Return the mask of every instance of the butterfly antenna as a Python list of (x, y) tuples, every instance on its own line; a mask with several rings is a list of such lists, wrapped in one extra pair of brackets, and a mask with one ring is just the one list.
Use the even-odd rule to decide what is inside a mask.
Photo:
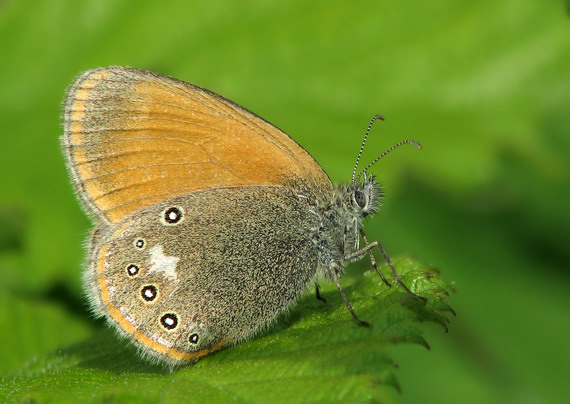
[(352, 176), (352, 182), (354, 185), (355, 181), (355, 177), (358, 166), (368, 137), (372, 127), (375, 121), (379, 119), (380, 120), (384, 120), (384, 117), (381, 115), (375, 115), (372, 119), (366, 131), (361, 147), (359, 151), (353, 171)]
[[(356, 181), (370, 169), (371, 167), (385, 156), (394, 150), (401, 146), (406, 144), (410, 144), (415, 146), (419, 149), (423, 149), (423, 148), (419, 142), (412, 140), (404, 140), (400, 142), (391, 147), (372, 161), (369, 165), (365, 167), (363, 171), (356, 177)], [(353, 178), (353, 184), (355, 180)]]

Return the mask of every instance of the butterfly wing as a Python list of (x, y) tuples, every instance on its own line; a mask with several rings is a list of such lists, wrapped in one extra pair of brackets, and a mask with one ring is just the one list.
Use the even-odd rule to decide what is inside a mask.
[(87, 210), (109, 224), (116, 223), (136, 211), (176, 196), (207, 189), (256, 185), (281, 185), (291, 180), (302, 179), (318, 187), (330, 187), (331, 183), (327, 175), (307, 152), (282, 131), (252, 113), (214, 93), (185, 82), (139, 69), (120, 67), (110, 67), (88, 71), (78, 78), (68, 91), (65, 108), (63, 145), (69, 169), (76, 189)]
[(306, 201), (286, 186), (253, 186), (202, 191), (178, 197), (159, 203), (125, 219), (104, 236), (97, 236), (92, 255), (92, 266), (86, 278), (87, 289), (97, 310), (141, 348), (144, 353), (172, 364), (191, 361), (227, 345), (247, 338), (282, 313), (315, 278), (318, 260), (317, 251), (312, 240), (312, 230), (318, 227), (318, 218), (310, 212)]

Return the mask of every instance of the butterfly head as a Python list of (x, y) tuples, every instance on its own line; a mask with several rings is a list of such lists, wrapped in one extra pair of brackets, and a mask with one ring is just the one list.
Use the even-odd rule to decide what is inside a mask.
[(404, 140), (396, 144), (377, 157), (369, 164), (357, 175), (358, 166), (371, 129), (376, 120), (384, 120), (383, 115), (375, 115), (372, 119), (368, 127), (358, 154), (352, 175), (352, 182), (341, 191), (349, 200), (348, 207), (350, 214), (350, 220), (353, 224), (357, 233), (359, 225), (361, 219), (376, 212), (380, 204), (383, 193), (381, 184), (376, 179), (373, 175), (369, 174), (369, 170), (379, 161), (385, 156), (397, 148), (405, 144), (410, 144), (420, 149), (423, 147), (415, 140)]
[(363, 182), (351, 183), (348, 187), (346, 191), (350, 200), (349, 205), (351, 208), (354, 217), (359, 218), (363, 218), (376, 212), (381, 202), (382, 194), (382, 185), (377, 181), (375, 176), (371, 175), (365, 178)]

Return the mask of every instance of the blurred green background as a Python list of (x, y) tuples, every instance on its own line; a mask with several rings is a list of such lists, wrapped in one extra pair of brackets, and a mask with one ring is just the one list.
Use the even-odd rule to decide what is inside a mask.
[(567, 402), (570, 371), (570, 10), (569, 2), (536, 0), (452, 1), (252, 1), (233, 2), (69, 0), (32, 1), (0, 0), (0, 257), (0, 376), (10, 376), (41, 356), (89, 337), (98, 326), (86, 313), (81, 288), (82, 241), (90, 226), (73, 195), (59, 148), (61, 103), (66, 86), (83, 70), (106, 65), (126, 65), (149, 69), (203, 86), (221, 94), (279, 126), (311, 152), (335, 181), (347, 181), (364, 131), (373, 114), (384, 113), (386, 121), (375, 126), (362, 162), (366, 162), (400, 139), (413, 138), (423, 143), (425, 151), (403, 148), (382, 161), (373, 170), (386, 186), (385, 206), (367, 226), (369, 237), (380, 240), (392, 255), (411, 254), (441, 270), (443, 278), (456, 281), (457, 292), (450, 301), (458, 314), (446, 335), (433, 326), (428, 332), (429, 352), (417, 346), (397, 345), (391, 350), (400, 366), (397, 375), (403, 390), (398, 399), (402, 402)]

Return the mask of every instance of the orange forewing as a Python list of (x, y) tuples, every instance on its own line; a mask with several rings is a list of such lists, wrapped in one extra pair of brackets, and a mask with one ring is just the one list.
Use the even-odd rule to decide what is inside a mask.
[(214, 188), (259, 185), (281, 185), (291, 180), (300, 179), (319, 187), (330, 187), (331, 183), (326, 174), (311, 156), (285, 133), (252, 113), (218, 95), (190, 84), (143, 70), (121, 67), (110, 67), (86, 72), (69, 88), (65, 110), (65, 132), (63, 143), (69, 166), (78, 193), (90, 210), (102, 219), (115, 223), (134, 212), (167, 199), (187, 193)]

